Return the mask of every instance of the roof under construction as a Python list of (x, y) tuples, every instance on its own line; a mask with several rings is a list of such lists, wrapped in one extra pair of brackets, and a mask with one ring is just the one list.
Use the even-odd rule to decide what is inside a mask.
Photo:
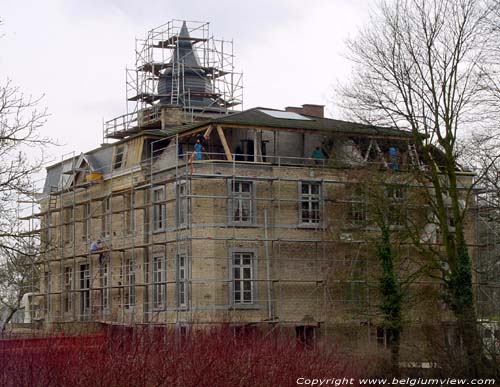
[(275, 129), (294, 129), (298, 131), (312, 131), (334, 133), (349, 135), (396, 137), (410, 138), (412, 135), (410, 132), (388, 127), (383, 127), (314, 116), (279, 110), (260, 107), (256, 107), (242, 112), (226, 116), (214, 118), (201, 122), (185, 125), (170, 128), (167, 132), (170, 135), (187, 133), (208, 125), (239, 126), (246, 126)]

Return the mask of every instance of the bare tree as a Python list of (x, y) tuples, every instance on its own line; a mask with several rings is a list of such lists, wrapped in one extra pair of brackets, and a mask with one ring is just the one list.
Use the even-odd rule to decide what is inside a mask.
[[(342, 104), (355, 117), (366, 122), (410, 129), (426, 168), (415, 170), (415, 178), (425, 189), (423, 194), (442, 235), (443, 249), (429, 248), (425, 253), (436, 267), (445, 262), (447, 268), (443, 280), (446, 286), (446, 302), (455, 315), (459, 334), (469, 360), (467, 373), (472, 376), (484, 375), (491, 370), (490, 361), (484, 356), (474, 304), (471, 261), (464, 232), (472, 188), (469, 178), (462, 176), (458, 165), (457, 141), (466, 130), (477, 130), (489, 127), (499, 111), (492, 98), (491, 88), (485, 87), (486, 80), (495, 77), (490, 51), (495, 35), (492, 20), (500, 5), (498, 1), (480, 0), (395, 0), (380, 2), (372, 17), (371, 22), (356, 38), (348, 43), (350, 57), (356, 65), (351, 83), (341, 88)], [(419, 240), (413, 240), (417, 247), (425, 249)]]
[[(428, 268), (415, 258), (414, 249), (410, 247), (416, 231), (419, 235), (428, 221), (422, 210), (425, 206), (420, 199), (421, 188), (414, 184), (412, 175), (393, 171), (380, 170), (381, 164), (366, 167), (356, 175), (359, 181), (350, 193), (351, 198), (350, 211), (355, 213), (358, 219), (352, 229), (358, 239), (363, 241), (377, 263), (370, 272), (370, 276), (376, 286), (376, 294), (372, 299), (377, 299), (378, 311), (377, 315), (385, 332), (386, 343), (391, 354), (391, 371), (394, 376), (399, 374), (401, 338), (410, 312), (417, 304), (414, 294), (420, 294), (420, 302), (428, 302), (428, 297), (423, 298), (419, 280)], [(425, 311), (419, 310), (421, 316)]]
[(0, 324), (0, 335), (4, 330), (6, 325), (20, 306), (23, 295), (30, 290), (28, 281), (35, 272), (36, 249), (37, 244), (33, 237), (24, 233), (17, 215), (17, 198), (21, 195), (34, 200), (33, 184), (31, 180), (34, 174), (40, 170), (44, 159), (43, 148), (52, 143), (50, 139), (40, 135), (39, 130), (46, 121), (47, 117), (47, 111), (37, 109), (40, 99), (36, 99), (23, 95), (19, 88), (13, 86), (10, 80), (6, 80), (0, 87), (0, 308), (8, 310)]

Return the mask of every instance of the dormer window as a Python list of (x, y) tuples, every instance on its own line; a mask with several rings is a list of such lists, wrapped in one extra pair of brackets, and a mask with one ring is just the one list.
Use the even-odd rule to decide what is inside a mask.
[(125, 161), (125, 155), (126, 149), (125, 145), (121, 145), (116, 148), (115, 153), (113, 167), (113, 169), (118, 169), (122, 167), (124, 165)]

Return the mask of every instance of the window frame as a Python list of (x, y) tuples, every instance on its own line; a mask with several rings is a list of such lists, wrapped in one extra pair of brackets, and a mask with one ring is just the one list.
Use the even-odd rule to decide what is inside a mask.
[(354, 193), (351, 197), (347, 214), (347, 219), (351, 226), (356, 227), (362, 226), (368, 222), (368, 203), (366, 197), (366, 195), (362, 194)]
[[(322, 227), (322, 218), (321, 213), (323, 206), (323, 185), (322, 181), (314, 180), (300, 180), (298, 186), (298, 194), (299, 198), (298, 203), (298, 222), (300, 227), (311, 228), (315, 228)], [(302, 206), (304, 202), (309, 204), (307, 212), (314, 213), (314, 209), (312, 209), (312, 204), (318, 202), (317, 217), (317, 221), (304, 221), (303, 210)], [(308, 193), (306, 194), (303, 193), (303, 185), (307, 185), (311, 187), (315, 185), (318, 186), (318, 193), (316, 194), (312, 193), (312, 188), (308, 189)], [(316, 195), (317, 200), (313, 200)]]
[(101, 288), (100, 291), (101, 310), (104, 314), (110, 311), (110, 293), (111, 273), (109, 264), (107, 262), (103, 262), (99, 268), (99, 283)]
[(112, 169), (115, 170), (123, 168), (126, 164), (127, 148), (128, 148), (126, 144), (120, 144), (115, 147), (115, 152), (114, 152)]
[(124, 219), (123, 223), (124, 229), (124, 234), (127, 235), (133, 234), (133, 231), (135, 227), (135, 213), (134, 209), (135, 205), (135, 196), (133, 190), (130, 192), (126, 192), (123, 196), (123, 204), (124, 214), (123, 212)]
[(49, 212), (44, 215), (43, 214), (42, 223), (42, 228), (40, 244), (41, 244), (42, 248), (48, 250), (52, 242), (51, 240), (52, 236), (51, 230), (52, 226), (52, 214), (49, 210)]
[(91, 218), (91, 204), (89, 203), (84, 203), (82, 206), (82, 223), (83, 221), (82, 230), (82, 239), (85, 240), (90, 240), (90, 230), (92, 229)]
[[(166, 266), (166, 260), (165, 255), (161, 254), (153, 254), (152, 257), (151, 273), (152, 277), (152, 311), (161, 311), (166, 310), (167, 291), (166, 284), (167, 273)], [(160, 267), (158, 271), (158, 269), (157, 262), (160, 262)]]
[[(230, 179), (228, 182), (228, 196), (229, 200), (228, 207), (228, 223), (237, 226), (256, 226), (256, 213), (257, 209), (256, 202), (256, 186), (255, 181), (244, 179)], [(239, 211), (243, 208), (243, 201), (249, 201), (249, 209), (250, 213), (247, 220), (241, 220), (242, 216), (239, 216), (240, 219), (235, 219), (235, 203), (238, 202)], [(250, 189), (247, 194), (243, 191), (234, 191), (236, 184), (250, 184)]]
[[(403, 214), (402, 209), (407, 217), (408, 213), (408, 209), (403, 207), (405, 202), (406, 196), (406, 186), (399, 184), (391, 184), (386, 186), (385, 190), (385, 194), (386, 198), (390, 202), (388, 206), (388, 211), (386, 215), (386, 221), (388, 225), (391, 229), (400, 229), (404, 227), (404, 221), (402, 218)], [(391, 216), (397, 208), (397, 217)]]
[(126, 258), (124, 264), (123, 273), (124, 281), (124, 285), (125, 285), (123, 294), (124, 298), (123, 307), (126, 309), (131, 310), (135, 309), (136, 303), (136, 263), (134, 258)]
[(74, 241), (74, 233), (75, 219), (74, 215), (75, 215), (73, 206), (68, 206), (63, 209), (63, 215), (64, 233), (63, 238), (65, 242), (66, 243), (70, 243)]
[(90, 288), (91, 282), (90, 263), (82, 263), (79, 265), (80, 273), (79, 279), (80, 301), (80, 319), (85, 319), (90, 317), (91, 307), (91, 301)]
[[(161, 232), (166, 230), (166, 221), (167, 223), (166, 214), (166, 190), (164, 185), (153, 187), (151, 191), (152, 215), (151, 219), (152, 225), (152, 229), (153, 233)], [(161, 191), (162, 195), (161, 199), (156, 199), (156, 193)]]
[(63, 285), (64, 292), (63, 305), (63, 313), (71, 313), (73, 310), (73, 292), (74, 288), (73, 267), (71, 266), (64, 266)]
[[(50, 269), (45, 271), (44, 270), (43, 279), (43, 285), (45, 304), (45, 314), (50, 315), (51, 311), (51, 273)], [(50, 320), (50, 316), (46, 316), (49, 318)]]
[(177, 183), (176, 186), (176, 224), (178, 228), (186, 228), (188, 225), (189, 203), (189, 199), (188, 195), (189, 191), (188, 186), (188, 181), (184, 180)]
[(109, 195), (102, 200), (102, 212), (101, 229), (101, 233), (103, 237), (110, 237), (112, 233), (112, 199), (111, 195)]
[[(181, 309), (187, 309), (188, 307), (189, 287), (188, 289), (189, 273), (189, 258), (187, 252), (179, 252), (176, 256), (176, 306)], [(181, 257), (183, 260), (183, 265), (181, 265)], [(181, 294), (183, 299), (183, 302), (181, 302)]]
[[(257, 249), (242, 249), (236, 248), (234, 249), (230, 249), (229, 260), (229, 272), (230, 284), (229, 288), (230, 296), (230, 303), (232, 308), (237, 309), (251, 309), (258, 308), (257, 301), (258, 288), (257, 275)], [(250, 279), (240, 279), (239, 282), (250, 281), (250, 295), (251, 297), (249, 302), (237, 302), (235, 295), (236, 289), (235, 268), (239, 266), (240, 270), (247, 268), (250, 268)], [(235, 264), (235, 254), (249, 254), (251, 260), (250, 264)], [(240, 290), (241, 294), (240, 299), (244, 301), (243, 291)], [(244, 285), (240, 285), (239, 288), (243, 289)], [(239, 259), (246, 259), (242, 255)]]

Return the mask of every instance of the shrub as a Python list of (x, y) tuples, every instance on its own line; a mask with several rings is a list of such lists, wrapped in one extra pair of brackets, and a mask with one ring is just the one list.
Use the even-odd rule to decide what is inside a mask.
[(125, 329), (113, 328), (102, 334), (74, 336), (56, 336), (41, 338), (6, 340), (0, 341), (0, 385), (7, 386), (159, 386), (294, 386), (298, 377), (313, 378), (332, 378), (369, 376), (369, 359), (364, 359), (339, 352), (334, 344), (324, 340), (313, 349), (306, 349), (296, 344), (294, 339), (282, 334), (236, 334), (233, 329), (220, 326), (216, 328), (184, 332), (163, 328)]

